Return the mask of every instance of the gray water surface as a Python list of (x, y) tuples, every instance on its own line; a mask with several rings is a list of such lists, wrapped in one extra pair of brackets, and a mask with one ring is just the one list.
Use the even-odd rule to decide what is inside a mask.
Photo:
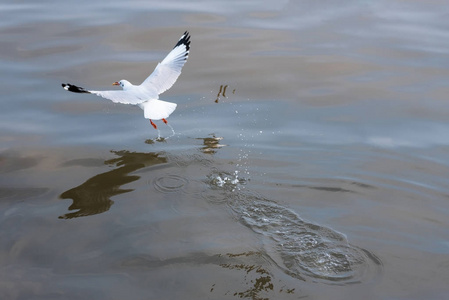
[[(3, 73), (0, 104), (0, 299), (446, 299), (449, 292), (449, 186), (449, 104), (448, 5), (443, 1), (171, 1), (156, 2), (124, 1), (97, 2), (80, 0), (62, 3), (54, 1), (9, 3), (0, 4), (0, 66)], [(158, 121), (159, 132), (153, 129), (138, 107), (116, 104), (92, 95), (67, 93), (60, 84), (68, 82), (90, 89), (112, 89), (111, 83), (124, 78), (138, 85), (149, 75), (186, 29), (192, 34), (191, 54), (177, 83), (160, 98), (179, 104), (168, 120), (173, 129)]]

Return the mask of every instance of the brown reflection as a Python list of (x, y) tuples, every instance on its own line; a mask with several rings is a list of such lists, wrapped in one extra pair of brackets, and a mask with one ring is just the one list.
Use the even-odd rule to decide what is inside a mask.
[(254, 300), (286, 298), (287, 294), (292, 295), (292, 299), (299, 299), (304, 297), (296, 287), (291, 287), (284, 283), (282, 279), (276, 278), (271, 273), (265, 266), (269, 266), (272, 264), (267, 263), (266, 253), (255, 251), (249, 251), (241, 253), (231, 253), (210, 255), (201, 253), (191, 253), (186, 255), (163, 259), (145, 254), (139, 254), (127, 258), (120, 263), (121, 268), (129, 268), (145, 270), (155, 270), (170, 267), (170, 270), (177, 270), (177, 266), (189, 266), (216, 265), (230, 272), (239, 286), (243, 286), (242, 290), (230, 290), (229, 282), (224, 282), (219, 274), (213, 272), (208, 275), (209, 279), (217, 278), (216, 282), (211, 284), (208, 292), (220, 295), (233, 296), (237, 298)]
[[(226, 93), (226, 91), (228, 87), (228, 85), (220, 85), (219, 91), (216, 98), (215, 103), (218, 103), (220, 98), (220, 97), (227, 98)], [(235, 94), (235, 89), (233, 89), (232, 94)]]
[[(248, 257), (256, 257), (258, 261), (264, 254), (257, 252), (249, 251), (244, 253), (234, 254), (229, 253), (225, 255), (231, 259), (237, 259), (242, 258), (247, 262), (233, 263), (228, 263), (220, 264), (221, 267), (232, 270), (239, 270), (243, 272), (246, 283), (248, 285), (248, 289), (238, 292), (234, 292), (233, 296), (241, 298), (255, 299), (260, 300), (265, 299), (269, 299), (269, 297), (263, 297), (269, 293), (277, 292), (277, 288), (275, 291), (275, 285), (272, 280), (273, 279), (269, 271), (264, 268), (260, 264), (248, 263)], [(295, 288), (290, 289), (283, 285), (278, 292), (281, 293), (294, 294)], [(212, 293), (216, 287), (215, 283), (210, 290)]]
[(222, 137), (217, 137), (214, 135), (210, 136), (212, 137), (200, 138), (196, 138), (203, 140), (204, 147), (201, 148), (201, 151), (206, 154), (214, 154), (218, 151), (216, 150), (227, 145), (221, 144), (220, 145), (220, 141), (224, 138)]
[(59, 217), (61, 219), (68, 219), (99, 214), (109, 210), (113, 202), (110, 198), (114, 196), (132, 191), (132, 189), (121, 189), (120, 187), (125, 184), (138, 180), (140, 176), (127, 174), (148, 166), (166, 163), (168, 160), (159, 153), (138, 153), (126, 151), (110, 151), (119, 157), (104, 161), (104, 164), (113, 165), (119, 167), (110, 171), (96, 175), (80, 185), (64, 192), (59, 197), (63, 199), (72, 199), (73, 202), (68, 209), (77, 211), (65, 214)]

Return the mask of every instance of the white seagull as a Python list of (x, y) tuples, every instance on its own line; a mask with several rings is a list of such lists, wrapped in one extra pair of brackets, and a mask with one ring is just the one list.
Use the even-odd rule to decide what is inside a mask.
[(115, 85), (120, 85), (123, 90), (100, 91), (89, 90), (70, 84), (62, 84), (63, 88), (68, 91), (78, 93), (90, 93), (111, 100), (116, 103), (130, 104), (139, 106), (144, 112), (144, 117), (149, 119), (152, 126), (157, 130), (157, 127), (152, 120), (162, 120), (166, 125), (168, 116), (176, 109), (177, 104), (157, 99), (160, 94), (171, 88), (181, 74), (181, 70), (187, 60), (190, 48), (190, 35), (186, 30), (170, 53), (157, 66), (151, 75), (144, 80), (142, 84), (138, 85), (133, 85), (128, 81), (123, 79), (112, 84)]

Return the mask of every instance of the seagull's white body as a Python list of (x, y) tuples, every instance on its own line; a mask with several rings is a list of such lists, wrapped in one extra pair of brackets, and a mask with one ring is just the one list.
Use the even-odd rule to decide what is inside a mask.
[(171, 88), (181, 74), (181, 70), (187, 60), (190, 48), (190, 37), (187, 31), (181, 37), (171, 52), (167, 55), (163, 61), (159, 63), (151, 75), (147, 78), (139, 85), (134, 85), (124, 79), (114, 83), (113, 85), (120, 85), (123, 90), (100, 91), (86, 90), (71, 84), (62, 84), (63, 88), (69, 91), (79, 93), (89, 93), (97, 95), (117, 103), (137, 105), (144, 110), (144, 117), (149, 119), (153, 127), (157, 129), (156, 125), (151, 121), (161, 119), (166, 123), (166, 119), (176, 108), (177, 104), (158, 99), (160, 94)]

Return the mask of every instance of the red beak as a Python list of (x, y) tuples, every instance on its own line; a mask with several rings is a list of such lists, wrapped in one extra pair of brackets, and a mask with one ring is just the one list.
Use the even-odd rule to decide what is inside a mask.
[(115, 82), (111, 85), (121, 85), (117, 82)]

